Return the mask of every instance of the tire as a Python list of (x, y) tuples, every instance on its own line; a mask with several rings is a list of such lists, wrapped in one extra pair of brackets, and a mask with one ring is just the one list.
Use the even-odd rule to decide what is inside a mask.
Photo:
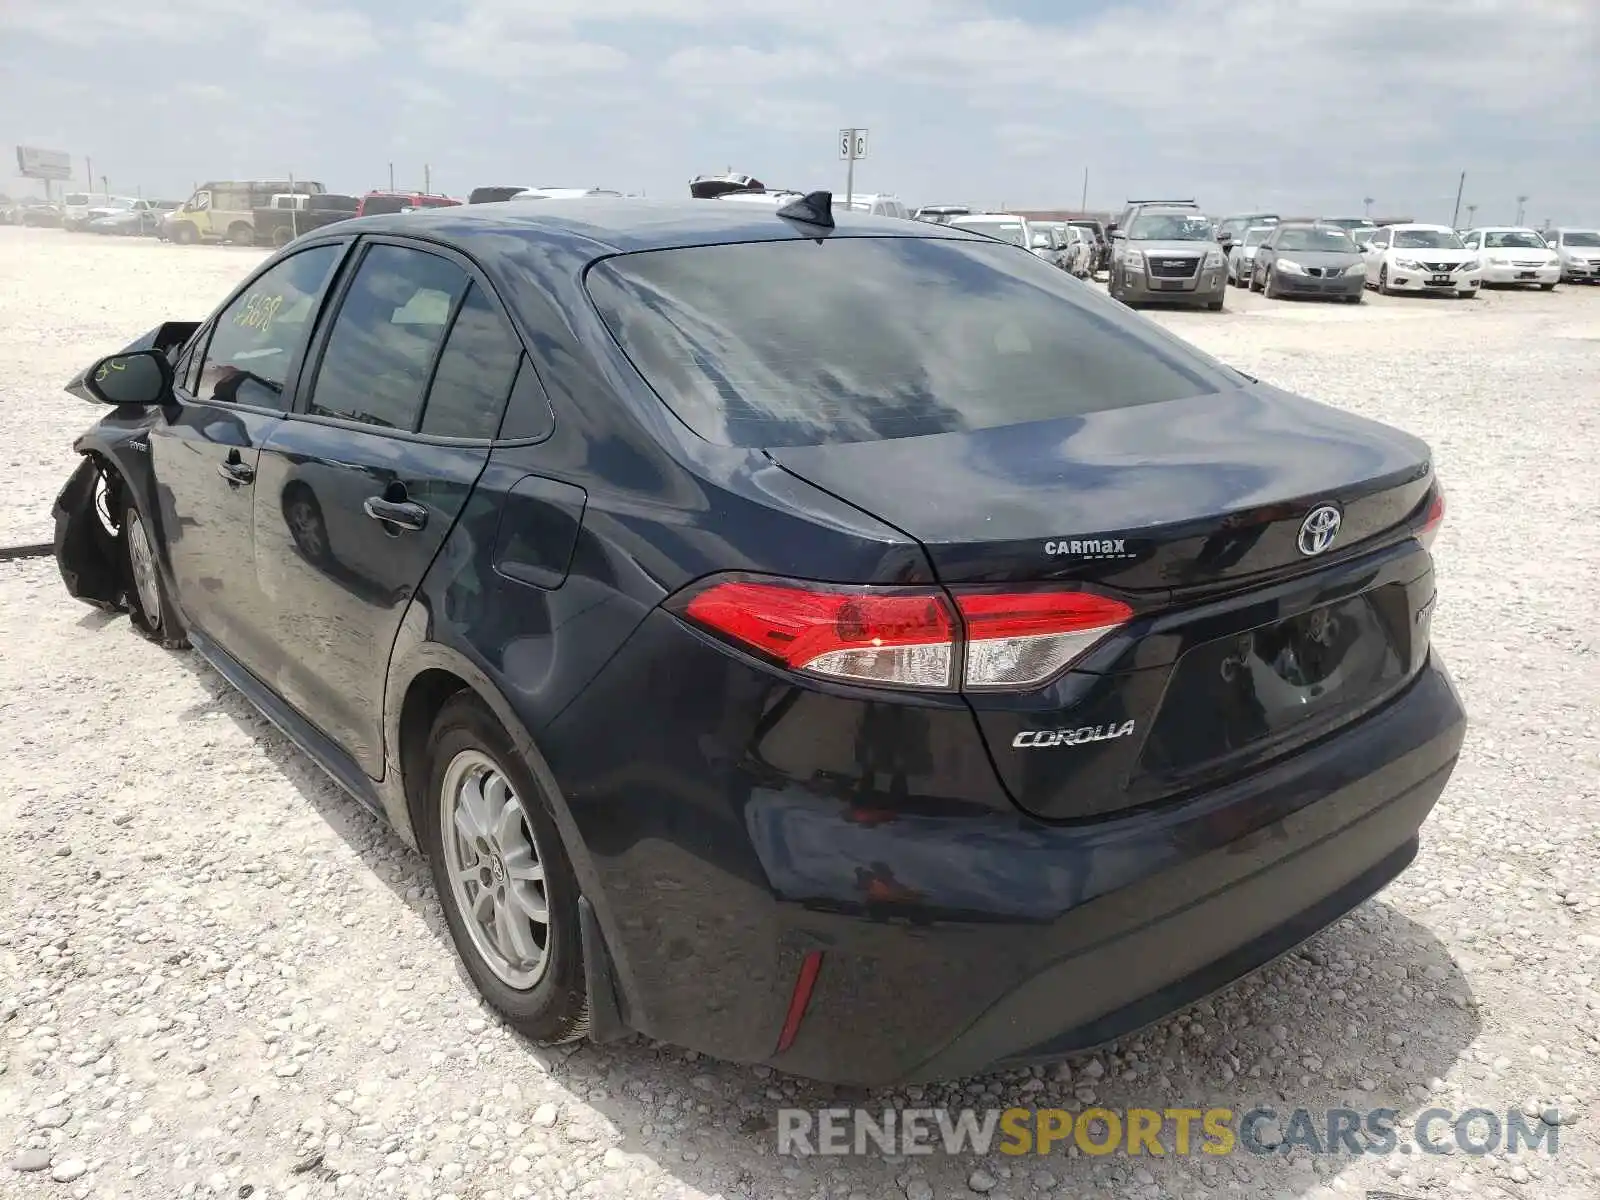
[(1349, 304), (1361, 304), (1364, 300), (1364, 294), (1359, 294), (1357, 295), (1345, 297), (1345, 302)]
[(1268, 299), (1274, 299), (1278, 298), (1274, 290), (1274, 274), (1270, 265), (1265, 271), (1263, 275), (1262, 289), (1263, 296)]
[(1540, 289), (1547, 292), (1555, 290), (1556, 284), (1554, 283), (1539, 284)]
[(1380, 265), (1380, 271), (1377, 286), (1377, 290), (1380, 295), (1391, 295), (1388, 285), (1388, 280), (1387, 263)]
[(1258, 273), (1254, 265), (1252, 265), (1248, 286), (1249, 291), (1254, 293), (1262, 290), (1258, 277)]
[(234, 244), (248, 246), (254, 244), (254, 229), (252, 225), (242, 222), (237, 222), (228, 228), (228, 240)]
[[(487, 1003), (523, 1035), (548, 1045), (578, 1040), (588, 1032), (589, 1014), (579, 927), (579, 888), (545, 796), (498, 721), (475, 695), (463, 692), (447, 702), (436, 719), (427, 743), (428, 780), (417, 827), (453, 943), (467, 973)], [(457, 797), (464, 782), (470, 796), (473, 783), (489, 796), (476, 845), (463, 848), (461, 827), (456, 823)], [(490, 908), (513, 918), (506, 926), (517, 961), (501, 951), (497, 932), (479, 924), (463, 907), (487, 893)], [(535, 902), (542, 899), (548, 919), (540, 943), (538, 925), (515, 905), (513, 883), (518, 881)], [(459, 870), (467, 853), (480, 865), (482, 876)], [(535, 948), (540, 954), (536, 967), (529, 956)], [(502, 824), (502, 817), (514, 820), (514, 828)], [(451, 878), (453, 865), (464, 883)], [(507, 857), (522, 863), (508, 867)]]
[(1224, 301), (1221, 299), (1207, 302), (1206, 307), (1209, 311), (1216, 312), (1221, 312), (1224, 308)]
[(199, 241), (198, 229), (191, 223), (184, 222), (175, 225), (171, 232), (173, 242), (179, 245), (192, 245)]
[(186, 649), (189, 644), (183, 624), (164, 582), (148, 527), (137, 505), (129, 502), (122, 509), (120, 538), (128, 587), (124, 600), (133, 628), (143, 636), (167, 649)]
[(293, 238), (293, 231), (288, 227), (280, 227), (275, 229), (272, 235), (272, 244), (277, 248), (281, 248), (287, 245)]

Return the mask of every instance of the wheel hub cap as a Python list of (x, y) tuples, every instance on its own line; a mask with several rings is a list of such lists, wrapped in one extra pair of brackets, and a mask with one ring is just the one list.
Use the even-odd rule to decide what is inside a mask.
[(538, 983), (547, 965), (550, 925), (543, 858), (519, 800), (501, 768), (483, 752), (470, 750), (459, 753), (446, 769), (439, 809), (441, 841), (452, 893), (469, 938), (481, 960), (506, 986), (525, 991)]
[(140, 604), (146, 617), (152, 625), (159, 626), (162, 615), (159, 589), (153, 553), (141, 521), (136, 513), (130, 513), (127, 530), (129, 557), (133, 580)]

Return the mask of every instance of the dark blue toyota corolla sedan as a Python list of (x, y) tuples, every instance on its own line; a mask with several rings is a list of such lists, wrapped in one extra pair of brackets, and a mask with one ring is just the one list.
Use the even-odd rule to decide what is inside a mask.
[(76, 445), (84, 459), (56, 502), (57, 554), (68, 590), (174, 649), (190, 644), (339, 782), (427, 855), (460, 958), (488, 1002), (535, 1040), (612, 1039), (629, 1032), (821, 1079), (872, 1085), (1059, 1057), (1140, 1027), (1268, 962), (1376, 892), (1406, 867), (1461, 747), (1466, 717), (1428, 636), (1435, 589), (1429, 545), (1444, 513), (1427, 446), (1399, 431), (1284, 393), (1220, 364), (1022, 249), (940, 226), (840, 214), (819, 193), (784, 208), (599, 199), (493, 204), (347, 222), (302, 237), (274, 256), (205, 321), (172, 321), (85, 372), (68, 390), (113, 407)]

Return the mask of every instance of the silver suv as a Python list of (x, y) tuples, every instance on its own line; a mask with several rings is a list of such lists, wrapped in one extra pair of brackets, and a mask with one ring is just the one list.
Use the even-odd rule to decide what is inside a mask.
[(1130, 203), (1113, 234), (1108, 289), (1111, 296), (1128, 304), (1151, 301), (1172, 302), (1222, 311), (1227, 287), (1227, 272), (1223, 250), (1216, 237), (1215, 223), (1191, 202)]

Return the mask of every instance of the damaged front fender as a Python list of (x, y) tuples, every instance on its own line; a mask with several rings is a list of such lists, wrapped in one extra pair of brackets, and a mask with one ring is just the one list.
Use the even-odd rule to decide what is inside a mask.
[(55, 527), (54, 550), (57, 564), (69, 594), (95, 607), (113, 611), (125, 610), (127, 581), (121, 537), (107, 525), (111, 515), (121, 512), (121, 482), (107, 472), (94, 456), (86, 454), (56, 498), (53, 509)]

